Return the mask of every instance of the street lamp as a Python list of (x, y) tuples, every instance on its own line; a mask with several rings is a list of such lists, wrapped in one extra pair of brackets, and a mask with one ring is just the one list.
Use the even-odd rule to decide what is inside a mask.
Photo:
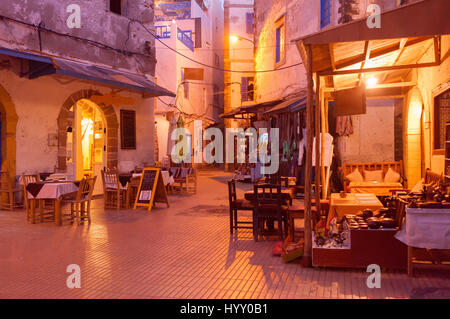
[(239, 36), (235, 35), (231, 35), (230, 38), (231, 42), (235, 43), (236, 42), (239, 40), (245, 40), (251, 42), (254, 46), (255, 44), (255, 42), (253, 40), (249, 39)]

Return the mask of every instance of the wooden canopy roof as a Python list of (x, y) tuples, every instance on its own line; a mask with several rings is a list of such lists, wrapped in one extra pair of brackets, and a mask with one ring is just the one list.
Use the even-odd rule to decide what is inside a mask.
[(449, 20), (450, 0), (424, 0), (381, 13), (381, 28), (369, 28), (365, 18), (332, 28), (294, 40), (307, 68), (306, 46), (310, 45), (312, 50), (312, 72), (326, 77), (326, 87), (333, 87), (337, 89), (356, 86), (364, 79), (363, 73), (375, 73), (379, 84), (385, 84), (405, 81), (411, 68), (435, 66), (440, 65), (441, 61), (449, 56), (449, 52), (441, 52), (441, 36), (450, 35), (450, 24)]

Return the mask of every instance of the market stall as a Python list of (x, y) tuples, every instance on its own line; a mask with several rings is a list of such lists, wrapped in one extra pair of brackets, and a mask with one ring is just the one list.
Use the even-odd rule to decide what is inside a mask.
[[(330, 100), (334, 102), (334, 112), (340, 116), (366, 113), (366, 100), (397, 97), (406, 101), (405, 109), (412, 113), (406, 118), (407, 124), (403, 133), (407, 140), (407, 152), (403, 154), (405, 162), (405, 172), (395, 172), (410, 177), (408, 183), (414, 183), (421, 174), (421, 162), (412, 155), (421, 153), (420, 138), (414, 143), (414, 139), (421, 130), (422, 102), (411, 93), (422, 90), (431, 96), (428, 89), (411, 77), (411, 72), (426, 69), (437, 78), (446, 78), (444, 68), (439, 68), (449, 58), (449, 54), (441, 51), (443, 42), (448, 47), (450, 28), (447, 15), (450, 5), (447, 0), (424, 0), (381, 13), (382, 29), (368, 29), (365, 18), (294, 40), (307, 70), (307, 85), (306, 129), (309, 134), (306, 141), (305, 194), (305, 246), (303, 260), (305, 266), (346, 267), (365, 267), (373, 262), (388, 268), (406, 268), (407, 247), (394, 236), (402, 226), (402, 210), (393, 202), (377, 211), (368, 201), (361, 203), (356, 212), (339, 213), (337, 208), (348, 200), (332, 195), (329, 214), (317, 225), (311, 224), (312, 189), (325, 184), (326, 178), (323, 154), (325, 147), (324, 139), (313, 136), (324, 136), (330, 126), (328, 113)], [(441, 196), (433, 200), (437, 203), (450, 201), (445, 185), (441, 185)], [(327, 198), (327, 192), (315, 192), (314, 197), (320, 212), (320, 197)], [(362, 187), (355, 189), (362, 189), (374, 198), (377, 191), (370, 184), (373, 190)], [(394, 184), (393, 190), (407, 189)], [(313, 153), (313, 145), (322, 151)], [(444, 88), (438, 87), (441, 92), (449, 83), (442, 83)], [(383, 188), (383, 195), (387, 195), (389, 190)], [(367, 167), (369, 172), (377, 168)]]

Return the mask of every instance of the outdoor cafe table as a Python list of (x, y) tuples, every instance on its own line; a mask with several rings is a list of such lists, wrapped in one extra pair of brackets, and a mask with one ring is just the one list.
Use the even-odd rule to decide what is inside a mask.
[[(61, 199), (63, 195), (74, 193), (78, 191), (79, 182), (73, 181), (68, 181), (64, 182), (42, 182), (30, 183), (26, 186), (28, 199), (30, 200), (30, 207), (31, 217), (32, 223), (34, 223), (35, 211), (35, 204), (36, 200), (54, 200), (55, 204), (55, 225), (62, 225), (61, 203)], [(40, 206), (39, 209), (43, 209)]]
[[(141, 177), (143, 173), (127, 173), (125, 174), (119, 174), (119, 181), (122, 187), (126, 188), (127, 184), (131, 181), (131, 178), (137, 177)], [(163, 182), (165, 186), (172, 184), (174, 181), (174, 177), (169, 175), (169, 171), (161, 171)]]
[(341, 198), (340, 193), (332, 193), (330, 200), (330, 208), (327, 220), (327, 226), (329, 226), (329, 223), (336, 212), (337, 218), (340, 219), (347, 214), (356, 214), (361, 211), (365, 209), (370, 209), (374, 212), (378, 211), (379, 209), (384, 207), (378, 199), (375, 194), (370, 194), (346, 193), (346, 198)]
[[(293, 197), (293, 193), (291, 189), (282, 189), (281, 192), (282, 200), (287, 201), (289, 201), (291, 204), (292, 202)], [(244, 196), (246, 200), (252, 201), (253, 203), (254, 199), (254, 191), (252, 190), (248, 190), (250, 191), (245, 192)]]

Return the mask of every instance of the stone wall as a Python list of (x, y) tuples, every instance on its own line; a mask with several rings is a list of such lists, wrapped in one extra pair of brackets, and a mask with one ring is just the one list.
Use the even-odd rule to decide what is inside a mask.
[[(153, 21), (153, 1), (145, 0), (133, 1), (129, 0), (125, 2), (124, 12), (127, 16), (115, 14), (108, 10), (109, 0), (90, 1), (86, 0), (60, 0), (56, 1), (48, 0), (15, 0), (14, 2), (0, 1), (0, 14), (3, 18), (0, 22), (0, 46), (16, 49), (23, 49), (31, 51), (42, 51), (52, 55), (104, 64), (117, 68), (153, 76), (155, 69), (155, 62), (154, 37), (149, 34), (139, 22), (145, 23), (147, 29), (154, 32)], [(66, 11), (69, 4), (79, 4), (81, 11), (81, 27), (70, 29), (67, 24), (67, 19), (71, 13)]]

